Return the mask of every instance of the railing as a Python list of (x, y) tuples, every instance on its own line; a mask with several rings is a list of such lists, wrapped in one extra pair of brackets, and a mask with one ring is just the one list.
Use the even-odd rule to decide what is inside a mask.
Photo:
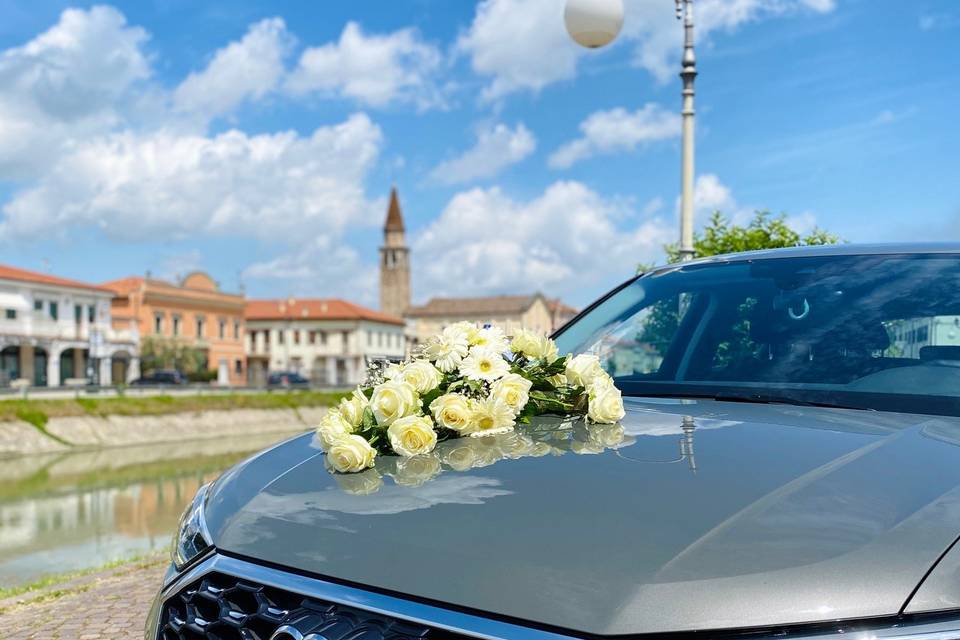
[(29, 337), (55, 339), (88, 341), (94, 332), (100, 332), (106, 342), (138, 342), (140, 336), (136, 330), (126, 329), (118, 329), (85, 323), (79, 324), (53, 321), (52, 319), (35, 318), (12, 320), (0, 319), (0, 334), (11, 335), (21, 335)]

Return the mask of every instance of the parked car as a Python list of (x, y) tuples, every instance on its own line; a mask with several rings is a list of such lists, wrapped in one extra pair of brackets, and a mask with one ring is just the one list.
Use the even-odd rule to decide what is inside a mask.
[(960, 633), (960, 409), (960, 245), (802, 248), (724, 256), (662, 267), (630, 280), (593, 304), (556, 336), (561, 353), (595, 353), (624, 394), (627, 414), (619, 427), (540, 418), (504, 436), (447, 440), (436, 458), (377, 458), (377, 467), (359, 474), (329, 474), (313, 434), (300, 435), (244, 461), (200, 491), (183, 518), (171, 564), (147, 622), (146, 639), (247, 638), (334, 640), (345, 638), (523, 639), (677, 637), (953, 639)]
[(185, 376), (176, 370), (156, 370), (133, 381), (132, 385), (182, 385), (188, 382)]
[(286, 388), (297, 387), (304, 387), (309, 386), (310, 380), (298, 373), (285, 371), (286, 372), (274, 372), (269, 374), (268, 379), (268, 386), (273, 387), (282, 387)]

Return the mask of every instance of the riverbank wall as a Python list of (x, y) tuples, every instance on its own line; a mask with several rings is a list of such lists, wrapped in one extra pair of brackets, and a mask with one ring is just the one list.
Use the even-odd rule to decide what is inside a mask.
[(326, 412), (328, 407), (297, 407), (278, 409), (251, 409), (217, 410), (133, 416), (123, 415), (50, 417), (42, 427), (20, 420), (0, 421), (0, 460), (30, 455), (68, 452), (106, 448), (215, 439), (273, 433), (291, 433), (301, 428), (306, 430), (315, 426)]

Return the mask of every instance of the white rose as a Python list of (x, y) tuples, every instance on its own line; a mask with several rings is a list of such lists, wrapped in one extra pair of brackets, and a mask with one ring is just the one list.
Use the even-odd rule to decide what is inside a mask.
[(334, 474), (334, 477), (339, 487), (345, 492), (354, 495), (368, 495), (377, 492), (383, 486), (383, 481), (379, 473), (373, 469), (369, 469), (359, 473), (345, 474)]
[(323, 450), (328, 452), (335, 442), (341, 438), (354, 432), (354, 426), (342, 416), (338, 410), (333, 409), (328, 411), (321, 420), (316, 431), (322, 446)]
[(464, 396), (453, 393), (449, 393), (440, 396), (431, 402), (430, 409), (436, 422), (439, 426), (459, 432), (468, 429), (472, 418), (472, 408), (468, 399)]
[(539, 343), (539, 335), (531, 330), (520, 329), (515, 332), (510, 344), (510, 347), (513, 352), (525, 355), (532, 358), (536, 358), (540, 348)]
[(468, 379), (490, 381), (496, 380), (509, 372), (510, 366), (500, 353), (485, 347), (477, 346), (471, 348), (467, 357), (461, 362), (459, 370), (461, 374)]
[(559, 388), (568, 385), (568, 380), (566, 374), (557, 374), (546, 379), (555, 387)]
[(611, 382), (606, 382), (609, 378), (605, 376), (593, 384), (588, 391), (588, 410), (587, 415), (588, 419), (596, 423), (615, 423), (624, 417), (625, 411), (620, 390)]
[(519, 374), (510, 373), (495, 381), (491, 387), (491, 396), (500, 400), (509, 406), (515, 414), (519, 414), (523, 410), (529, 399), (529, 393), (533, 383)]
[(375, 387), (370, 402), (370, 406), (379, 425), (386, 426), (398, 419), (413, 414), (419, 410), (419, 400), (413, 387), (408, 383), (402, 380), (395, 379), (383, 383)]
[(510, 344), (510, 349), (516, 353), (521, 353), (530, 358), (552, 362), (558, 358), (558, 350), (555, 342), (545, 335), (529, 330), (520, 329), (514, 336)]
[(438, 475), (441, 471), (441, 463), (435, 452), (431, 454), (400, 458), (397, 462), (393, 477), (398, 485), (410, 487), (417, 487)]
[(399, 376), (401, 380), (405, 381), (413, 387), (417, 393), (424, 394), (436, 388), (441, 383), (442, 375), (438, 369), (427, 360), (416, 360), (404, 366)]
[(362, 436), (356, 435), (344, 435), (337, 439), (327, 453), (327, 459), (331, 467), (336, 471), (342, 473), (355, 473), (373, 467), (375, 462), (376, 452)]
[(599, 358), (595, 355), (589, 354), (581, 354), (571, 357), (567, 360), (565, 374), (570, 383), (576, 386), (589, 387), (598, 376), (606, 375), (600, 364)]
[(341, 399), (338, 409), (343, 418), (354, 427), (361, 425), (363, 412), (369, 402), (366, 396), (357, 387), (349, 397)]
[(408, 416), (395, 420), (386, 431), (393, 450), (398, 454), (408, 457), (429, 453), (433, 450), (437, 442), (437, 436), (430, 418), (425, 416)]
[(403, 369), (403, 365), (399, 363), (390, 363), (384, 368), (383, 373), (383, 378), (387, 380), (391, 380), (395, 379), (399, 377)]

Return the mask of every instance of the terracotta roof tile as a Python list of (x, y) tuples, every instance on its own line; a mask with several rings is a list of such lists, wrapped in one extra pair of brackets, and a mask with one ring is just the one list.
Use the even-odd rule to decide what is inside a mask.
[(112, 291), (103, 287), (88, 283), (79, 281), (4, 265), (0, 265), (0, 279), (4, 279), (17, 281), (51, 285), (76, 288), (104, 293), (112, 293)]
[(275, 320), (298, 319), (321, 320), (363, 320), (398, 325), (404, 325), (403, 319), (339, 299), (294, 299), (291, 305), (289, 301), (281, 299), (271, 300), (247, 300), (245, 310), (245, 319), (250, 320)]
[(413, 307), (407, 312), (408, 316), (416, 317), (431, 316), (459, 316), (521, 314), (531, 307), (537, 299), (544, 299), (540, 293), (525, 295), (505, 295), (484, 297), (462, 298), (433, 298), (423, 305)]

